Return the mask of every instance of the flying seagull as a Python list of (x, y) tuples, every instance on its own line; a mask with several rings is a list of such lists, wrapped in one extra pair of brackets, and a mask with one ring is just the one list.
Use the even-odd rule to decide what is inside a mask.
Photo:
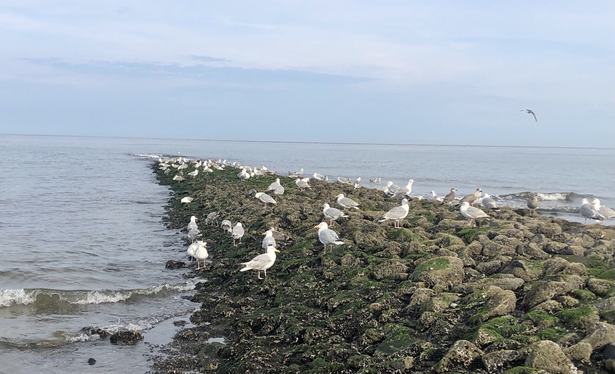
[[(537, 122), (537, 118), (533, 110), (529, 109), (525, 109), (525, 110), (528, 114), (532, 114), (534, 117), (536, 122)], [(521, 111), (523, 111), (522, 109)]]

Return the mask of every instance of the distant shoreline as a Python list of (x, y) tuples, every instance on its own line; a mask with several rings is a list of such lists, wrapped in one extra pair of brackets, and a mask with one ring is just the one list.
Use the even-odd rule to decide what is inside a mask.
[(307, 144), (352, 145), (392, 146), (440, 147), (462, 147), (485, 148), (514, 148), (533, 149), (576, 149), (599, 150), (615, 150), (615, 147), (608, 148), (604, 147), (561, 146), (532, 146), (510, 145), (452, 144), (442, 144), (400, 143), (380, 143), (358, 142), (329, 142), (307, 141), (269, 140), (244, 140), (222, 139), (205, 139), (173, 138), (147, 137), (113, 136), (77, 135), (32, 134), (0, 134), (6, 136), (22, 136), (45, 137), (91, 138), (122, 139), (164, 140), (192, 141), (213, 142), (259, 143), (284, 144)]

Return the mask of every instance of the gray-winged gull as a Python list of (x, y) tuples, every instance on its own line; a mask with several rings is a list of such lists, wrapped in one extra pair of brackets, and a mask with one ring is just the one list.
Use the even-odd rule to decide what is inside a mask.
[(197, 176), (198, 174), (198, 169), (196, 169), (193, 171), (186, 174), (190, 176), (193, 178)]
[(465, 201), (461, 204), (460, 211), (460, 212), (464, 217), (468, 218), (468, 225), (469, 227), (472, 222), (472, 221), (479, 218), (483, 218), (492, 219), (492, 217), (491, 217), (485, 213), (485, 212), (478, 208), (470, 206), (469, 202)]
[(179, 201), (182, 203), (187, 204), (192, 202), (193, 200), (193, 198), (188, 196), (184, 197)]
[(398, 185), (393, 184), (393, 182), (392, 181), (388, 181), (386, 187), (385, 193), (389, 196), (394, 196), (395, 194), (400, 188)]
[(266, 278), (266, 270), (270, 268), (275, 263), (276, 257), (276, 252), (281, 252), (271, 245), (267, 249), (266, 253), (259, 255), (255, 257), (249, 262), (241, 263), (245, 268), (240, 269), (240, 272), (251, 270), (257, 270), (257, 278), (262, 279), (259, 272), (263, 271)]
[(206, 247), (207, 243), (202, 241), (198, 241), (199, 244), (195, 252), (194, 256), (197, 262), (197, 270), (200, 270), (200, 261), (203, 261), (203, 266), (205, 266), (205, 261), (208, 257), (208, 253)]
[(267, 204), (277, 205), (277, 203), (272, 197), (265, 193), (261, 192), (257, 192), (255, 195), (255, 198), (259, 199), (260, 201), (264, 203), (264, 208), (266, 208)]
[(324, 216), (330, 220), (330, 223), (332, 226), (334, 221), (341, 217), (348, 217), (348, 216), (338, 209), (330, 207), (329, 203), (324, 203), (323, 208), (324, 206), (323, 212)]
[(481, 201), (482, 205), (487, 208), (493, 210), (497, 210), (500, 208), (499, 207), (495, 201), (489, 194), (485, 194)]
[(436, 195), (435, 191), (431, 190), (433, 191), (430, 191), (429, 195), (431, 198), (431, 199), (439, 202), (443, 202), (443, 198)]
[(538, 194), (536, 193), (532, 193), (532, 197), (527, 202), (527, 206), (530, 210), (532, 213), (538, 206)]
[[(532, 114), (535, 119), (535, 122), (537, 122), (537, 118), (533, 110), (529, 109), (525, 109), (525, 110), (528, 114)], [(523, 111), (523, 110), (524, 109), (520, 110)]]
[(226, 219), (222, 221), (220, 225), (223, 230), (228, 232), (231, 233), (232, 231), (232, 224), (230, 220), (226, 220)]
[(239, 240), (240, 243), (242, 238), (244, 234), (244, 228), (243, 228), (241, 223), (239, 221), (233, 228), (231, 233), (233, 238), (233, 245), (236, 246), (236, 240)]
[(400, 206), (397, 206), (391, 209), (382, 216), (382, 217), (377, 221), (381, 223), (390, 220), (394, 220), (394, 227), (399, 228), (400, 221), (404, 219), (408, 214), (409, 210), (408, 199), (403, 199)]
[(370, 179), (370, 182), (377, 184), (381, 182), (381, 178), (380, 177), (376, 177), (378, 178)]
[(268, 230), (264, 233), (265, 237), (263, 238), (262, 245), (262, 246), (265, 250), (270, 245), (276, 246), (276, 242), (274, 237), (273, 236), (273, 232), (272, 230)]
[(196, 229), (198, 229), (197, 222), (195, 221), (199, 219), (195, 216), (191, 216), (189, 224), (187, 225), (187, 229), (188, 231)]
[(311, 188), (311, 186), (307, 183), (309, 182), (309, 178), (297, 178), (295, 182), (296, 185), (300, 188)]
[(614, 210), (610, 208), (605, 206), (601, 206), (600, 201), (599, 199), (595, 199), (591, 202), (594, 206), (594, 210), (595, 208), (601, 216), (602, 215), (605, 219), (609, 219), (615, 217), (615, 212)]
[(197, 237), (201, 236), (200, 231), (198, 228), (194, 228), (196, 229), (189, 230), (187, 235), (189, 239), (193, 242), (195, 241)]
[(336, 232), (328, 228), (328, 224), (325, 222), (321, 222), (320, 224), (314, 227), (319, 229), (318, 232), (319, 241), (325, 246), (323, 252), (326, 252), (326, 249), (329, 244), (334, 245), (343, 245), (344, 243), (339, 237)]
[(328, 177), (322, 174), (318, 173), (314, 173), (313, 176), (315, 179), (320, 180), (328, 180)]
[(220, 213), (216, 211), (212, 212), (210, 212), (207, 216), (205, 220), (205, 224), (207, 225), (212, 224), (217, 224), (218, 220), (220, 217)]
[(279, 178), (276, 178), (276, 181), (270, 184), (267, 190), (265, 191), (269, 191), (273, 190), (275, 195), (281, 195), (283, 194), (285, 190), (283, 186), (281, 185), (280, 180)]
[(337, 179), (340, 183), (347, 184), (352, 184), (352, 182), (350, 178), (346, 177), (338, 177)]
[(358, 209), (359, 204), (350, 198), (344, 196), (346, 195), (343, 194), (339, 194), (336, 196), (338, 205), (339, 205), (344, 208), (353, 208)]
[(394, 197), (400, 200), (404, 198), (410, 198), (409, 194), (410, 195), (412, 191), (412, 186), (415, 181), (413, 179), (409, 179), (407, 185), (404, 187), (400, 188), (394, 193)]

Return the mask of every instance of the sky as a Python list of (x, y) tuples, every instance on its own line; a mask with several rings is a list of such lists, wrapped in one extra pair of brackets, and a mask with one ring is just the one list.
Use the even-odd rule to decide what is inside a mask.
[[(313, 142), (608, 147), (615, 147), (615, 4), (612, 0), (504, 1), (481, 0), (387, 1), (275, 1), (234, 1), (0, 0), (0, 134), (22, 134)], [(537, 121), (526, 110), (534, 110)]]

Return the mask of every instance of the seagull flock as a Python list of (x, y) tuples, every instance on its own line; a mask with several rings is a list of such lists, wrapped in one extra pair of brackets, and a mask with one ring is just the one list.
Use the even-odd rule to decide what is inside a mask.
[[(230, 163), (226, 160), (189, 160), (182, 157), (168, 159), (159, 159), (158, 166), (165, 174), (175, 171), (174, 180), (180, 182), (184, 180), (183, 172), (191, 163), (195, 171), (186, 174), (193, 178), (197, 176), (200, 167), (203, 173), (210, 173), (214, 170), (223, 170), (228, 166), (242, 169), (236, 176), (242, 181), (256, 176), (276, 175), (265, 167), (253, 168), (235, 163)], [(457, 189), (451, 188), (449, 194), (439, 198), (433, 190), (429, 195), (432, 200), (447, 204), (458, 204), (460, 214), (467, 219), (468, 226), (479, 219), (494, 219), (486, 212), (499, 210), (497, 202), (488, 194), (482, 194), (482, 188), (477, 188), (474, 192), (460, 198), (456, 196)], [(422, 196), (411, 197), (414, 180), (410, 178), (404, 187), (397, 186), (390, 180), (382, 190), (386, 196), (399, 200), (401, 205), (395, 206), (383, 214), (376, 222), (382, 223), (392, 221), (395, 228), (401, 228), (401, 221), (409, 214), (409, 201), (413, 198), (421, 200)], [(323, 222), (313, 227), (318, 229), (318, 238), (326, 252), (327, 247), (345, 244), (337, 232), (331, 229), (337, 219), (350, 217), (343, 211), (324, 202), (323, 207)], [(257, 279), (262, 279), (261, 270), (266, 278), (266, 270), (274, 265), (278, 251), (273, 234), (273, 228), (263, 233), (262, 248), (266, 251), (247, 262), (240, 263), (244, 267), (239, 271), (257, 270)], [(197, 270), (201, 269), (201, 260), (204, 267), (208, 254), (205, 241), (197, 240), (201, 235), (196, 216), (192, 216), (186, 228), (190, 242), (187, 252), (190, 257), (197, 261)], [(589, 200), (584, 197), (579, 212), (584, 219), (602, 222), (615, 217), (615, 210), (601, 205), (599, 199)], [(285, 191), (279, 177), (263, 193), (252, 189), (248, 193), (263, 203), (263, 209), (277, 206), (276, 200), (266, 192), (271, 192), (275, 195), (283, 195)], [(233, 240), (233, 246), (240, 244), (245, 232), (242, 222), (238, 222), (233, 226), (230, 220), (224, 218), (218, 227), (230, 234)], [(289, 172), (289, 177), (294, 178), (296, 186), (300, 189), (310, 189), (310, 177), (303, 177), (303, 167), (295, 172)], [(340, 193), (335, 197), (337, 205), (344, 209), (360, 209), (360, 203)], [(526, 204), (530, 214), (534, 214), (539, 205), (538, 193), (532, 193)], [(361, 178), (352, 179), (347, 177), (338, 177), (336, 181), (342, 184), (353, 185), (355, 189), (361, 187)], [(220, 217), (220, 212), (210, 212), (204, 223), (217, 225)], [(328, 181), (329, 177), (315, 172), (313, 178), (319, 180)], [(194, 199), (188, 196), (181, 199), (181, 204), (190, 204)], [(381, 182), (381, 178), (373, 178), (369, 182), (376, 184)], [(480, 203), (485, 210), (477, 207)]]

